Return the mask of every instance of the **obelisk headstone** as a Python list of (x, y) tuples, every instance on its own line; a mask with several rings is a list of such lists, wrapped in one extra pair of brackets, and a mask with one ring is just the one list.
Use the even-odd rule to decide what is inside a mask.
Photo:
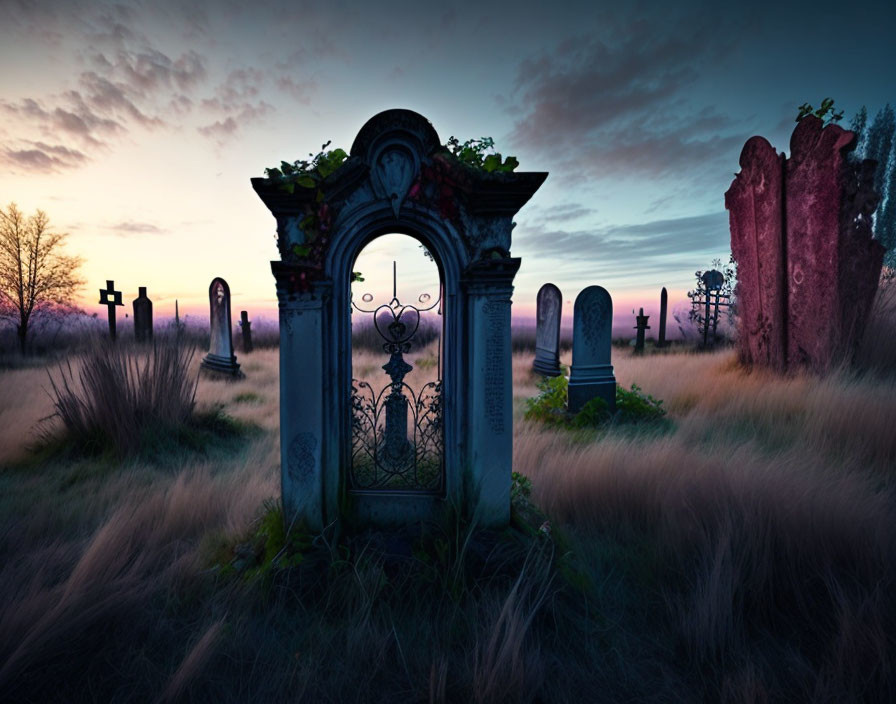
[(139, 295), (133, 302), (134, 335), (137, 342), (148, 342), (152, 340), (153, 334), (153, 317), (152, 302), (146, 295), (147, 287), (138, 287)]
[(107, 285), (106, 289), (100, 289), (100, 297), (99, 304), (108, 306), (108, 319), (110, 338), (113, 342), (116, 338), (116, 306), (123, 306), (122, 297), (122, 292), (114, 290), (114, 280), (107, 280)]
[(215, 376), (221, 376), (231, 378), (240, 378), (244, 376), (240, 370), (240, 366), (236, 361), (233, 348), (231, 324), (231, 307), (229, 286), (223, 279), (218, 277), (212, 280), (209, 290), (210, 316), (210, 339), (209, 352), (203, 359), (200, 366), (203, 371), (208, 372)]
[(537, 295), (536, 343), (533, 370), (540, 375), (548, 377), (555, 377), (560, 375), (559, 355), (559, 347), (562, 304), (562, 296), (558, 287), (552, 283), (547, 283), (542, 286)]
[(634, 351), (635, 354), (643, 354), (645, 342), (645, 331), (651, 328), (647, 325), (649, 316), (644, 315), (643, 307), (639, 309), (639, 313), (636, 317), (636, 341)]
[(574, 306), (572, 363), (568, 388), (568, 411), (576, 413), (591, 399), (597, 397), (604, 399), (610, 411), (615, 411), (616, 382), (610, 362), (612, 335), (612, 300), (609, 293), (601, 286), (590, 286), (583, 290), (576, 299)]
[(662, 348), (667, 345), (666, 338), (666, 330), (667, 308), (668, 298), (666, 289), (664, 286), (661, 291), (660, 311), (658, 339), (655, 347)]
[(248, 315), (247, 311), (241, 311), (241, 319), (239, 323), (240, 327), (242, 342), (242, 350), (244, 353), (248, 353), (252, 351), (253, 347), (251, 331), (251, 321), (248, 320)]

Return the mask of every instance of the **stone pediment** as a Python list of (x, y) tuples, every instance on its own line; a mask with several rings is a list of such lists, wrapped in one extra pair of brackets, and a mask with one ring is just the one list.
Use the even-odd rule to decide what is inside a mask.
[[(302, 265), (319, 266), (332, 242), (317, 242), (320, 236), (338, 238), (346, 222), (358, 211), (388, 210), (399, 227), (403, 210), (411, 209), (437, 219), (449, 221), (468, 248), (471, 259), (479, 258), (484, 251), (495, 248), (509, 251), (513, 215), (528, 201), (548, 176), (546, 172), (488, 172), (462, 163), (451, 154), (427, 119), (411, 110), (393, 109), (376, 114), (361, 128), (344, 163), (314, 188), (297, 187), (290, 193), (279, 183), (266, 178), (252, 178), (252, 187), (278, 220), (278, 242), (282, 261)], [(325, 220), (327, 225), (324, 232), (309, 230), (309, 223)], [(297, 244), (302, 252), (313, 243), (318, 243), (304, 256), (295, 255)]]

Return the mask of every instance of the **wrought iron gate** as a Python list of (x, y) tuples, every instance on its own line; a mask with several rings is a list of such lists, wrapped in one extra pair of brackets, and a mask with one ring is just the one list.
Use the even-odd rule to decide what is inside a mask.
[[(426, 292), (417, 297), (419, 305), (402, 304), (397, 297), (395, 266), (393, 262), (393, 296), (390, 302), (371, 309), (360, 307), (352, 298), (352, 307), (360, 313), (372, 315), (372, 325), (382, 342), (382, 351), (390, 357), (382, 367), (391, 380), (378, 390), (367, 381), (352, 377), (352, 431), (350, 485), (352, 489), (440, 493), (444, 486), (444, 442), (441, 351), (444, 329), (440, 327), (435, 379), (415, 391), (404, 379), (415, 368), (404, 358), (419, 341), (421, 314), (436, 310), (441, 317), (441, 291), (434, 302)], [(374, 297), (368, 293), (361, 297), (364, 303), (370, 303)]]

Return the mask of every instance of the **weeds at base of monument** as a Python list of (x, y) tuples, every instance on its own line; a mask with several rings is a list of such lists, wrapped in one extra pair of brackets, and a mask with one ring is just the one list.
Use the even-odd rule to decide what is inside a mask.
[(662, 407), (663, 401), (646, 394), (634, 383), (629, 390), (617, 384), (616, 389), (616, 413), (610, 413), (604, 400), (600, 398), (594, 398), (587, 402), (578, 413), (572, 414), (568, 412), (567, 403), (568, 379), (564, 376), (543, 379), (538, 382), (539, 395), (527, 400), (526, 419), (538, 421), (550, 426), (572, 430), (599, 427), (612, 424), (626, 424), (647, 423), (659, 421), (666, 415), (666, 410)]

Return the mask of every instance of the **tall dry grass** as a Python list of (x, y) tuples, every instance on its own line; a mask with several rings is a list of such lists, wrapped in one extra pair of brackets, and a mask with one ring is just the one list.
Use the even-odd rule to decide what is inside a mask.
[(57, 369), (57, 378), (49, 376), (56, 416), (66, 431), (68, 441), (95, 450), (112, 449), (122, 457), (136, 452), (147, 435), (175, 431), (190, 419), (194, 409), (197, 380), (189, 368), (196, 348), (182, 344), (177, 337), (156, 338), (148, 348), (114, 344), (107, 340), (98, 341), (81, 358), (77, 375), (68, 361)]
[[(553, 529), (550, 556), (450, 525), (423, 540), (396, 535), (318, 536), (302, 565), (256, 581), (226, 577), (218, 567), (257, 530), (260, 506), (279, 492), (278, 354), (266, 349), (240, 359), (248, 378), (236, 385), (201, 379), (195, 395), (197, 410), (217, 409), (257, 429), (212, 457), (179, 454), (177, 467), (159, 467), (140, 456), (111, 464), (89, 457), (5, 464), (0, 475), (0, 689), (10, 701), (560, 701), (888, 701), (896, 698), (894, 496), (896, 382), (885, 373), (840, 371), (824, 379), (804, 375), (783, 379), (738, 369), (732, 352), (633, 356), (614, 347), (616, 378), (664, 400), (671, 425), (571, 434), (516, 421), (514, 469), (532, 478), (534, 502), (547, 511)], [(45, 409), (32, 399), (32, 369), (1, 373), (17, 392), (0, 396), (0, 418), (39, 417)], [(520, 417), (525, 399), (536, 393), (531, 354), (513, 357), (515, 410)], [(357, 355), (358, 370), (385, 381), (380, 351)], [(0, 428), (2, 443), (24, 444), (24, 419), (15, 433)], [(411, 356), (425, 379), (434, 371)]]

